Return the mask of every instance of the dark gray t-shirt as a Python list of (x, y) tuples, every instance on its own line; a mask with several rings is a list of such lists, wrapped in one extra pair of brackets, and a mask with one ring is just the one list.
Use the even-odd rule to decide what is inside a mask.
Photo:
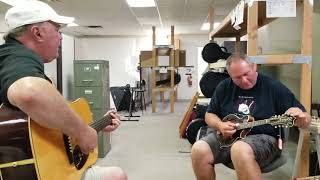
[(26, 47), (18, 41), (14, 39), (9, 37), (4, 44), (0, 46), (0, 104), (4, 103), (3, 104), (9, 108), (18, 109), (9, 103), (7, 96), (7, 91), (11, 84), (17, 80), (24, 77), (30, 76), (43, 78), (49, 80), (44, 73), (44, 65), (42, 59), (35, 52), (30, 49)]

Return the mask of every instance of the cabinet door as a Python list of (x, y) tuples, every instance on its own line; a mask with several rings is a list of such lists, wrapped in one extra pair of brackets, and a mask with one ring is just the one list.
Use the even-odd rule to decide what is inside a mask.
[(111, 149), (111, 142), (110, 138), (111, 134), (106, 132), (100, 132), (98, 135), (98, 157), (100, 158), (104, 158)]
[(102, 87), (75, 87), (75, 97), (81, 97), (85, 98), (88, 102), (90, 106), (91, 109), (98, 108), (107, 108), (104, 106), (106, 106), (104, 102), (105, 97), (103, 97)]
[[(109, 151), (110, 151), (111, 147), (110, 140), (110, 136), (111, 134), (106, 132), (100, 131), (98, 135), (98, 157), (100, 158), (104, 158)], [(94, 121), (101, 119), (103, 116), (107, 111), (107, 109), (92, 109), (92, 110)]]
[(101, 108), (97, 109), (91, 109), (91, 111), (93, 115), (93, 120), (95, 121), (101, 119), (106, 113), (109, 109)]
[(105, 77), (103, 76), (105, 76), (103, 64), (97, 64), (99, 63), (94, 64), (84, 63), (75, 63), (74, 66), (75, 86), (101, 86)]

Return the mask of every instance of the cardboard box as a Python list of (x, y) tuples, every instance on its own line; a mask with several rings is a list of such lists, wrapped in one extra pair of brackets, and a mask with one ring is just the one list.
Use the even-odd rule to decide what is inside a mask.
[(151, 67), (153, 66), (152, 51), (140, 51), (140, 59), (141, 67), (145, 68), (147, 67)]
[(186, 66), (186, 51), (184, 50), (175, 50), (175, 67), (181, 67)]

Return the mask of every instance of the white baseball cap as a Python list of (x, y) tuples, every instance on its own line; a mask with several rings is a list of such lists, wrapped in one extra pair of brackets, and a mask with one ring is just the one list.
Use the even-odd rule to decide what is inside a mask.
[(73, 22), (74, 21), (74, 17), (61, 16), (57, 14), (55, 10), (45, 3), (40, 1), (33, 0), (31, 1), (26, 1), (15, 6), (14, 6), (7, 11), (5, 15), (5, 21), (9, 28), (9, 31), (18, 27), (20, 27), (24, 25), (31, 24), (48, 21), (52, 21), (56, 23), (60, 24), (63, 26)]

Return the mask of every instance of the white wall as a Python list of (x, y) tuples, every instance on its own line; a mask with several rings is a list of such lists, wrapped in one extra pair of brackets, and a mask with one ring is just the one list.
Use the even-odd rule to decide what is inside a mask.
[[(75, 60), (109, 60), (109, 72), (110, 76), (109, 78), (110, 82), (109, 87), (118, 86), (124, 86), (129, 83), (131, 86), (135, 86), (135, 82), (139, 80), (139, 72), (137, 68), (139, 62), (139, 58), (140, 50), (150, 50), (152, 45), (151, 38), (143, 37), (112, 37), (108, 38), (79, 38), (75, 39)], [(113, 99), (110, 96), (110, 107), (114, 107)]]
[(62, 83), (63, 89), (63, 96), (69, 100), (70, 100), (73, 98), (74, 88), (74, 71), (73, 67), (74, 53), (74, 38), (70, 36), (64, 35), (63, 34), (62, 45), (62, 75), (63, 85)]
[[(74, 84), (73, 83), (74, 79), (73, 72), (74, 49), (74, 42), (73, 37), (69, 36), (63, 34), (62, 45), (62, 77), (63, 95), (66, 99), (71, 100), (73, 100), (73, 89)], [(57, 67), (57, 61), (55, 60), (53, 61), (45, 64), (45, 71), (46, 75), (50, 77), (53, 81), (54, 84), (57, 85), (57, 70), (56, 65)]]
[[(139, 60), (139, 54), (141, 50), (151, 50), (152, 46), (151, 37), (113, 37), (109, 38), (79, 38), (75, 39), (75, 59), (86, 59), (90, 60), (99, 59), (105, 59), (110, 61), (110, 86), (121, 86), (128, 84), (135, 85), (135, 81), (139, 80), (139, 74), (136, 70)], [(178, 99), (191, 99), (197, 90), (198, 85), (197, 82), (197, 48), (203, 46), (209, 42), (207, 35), (189, 35), (187, 36), (179, 36), (180, 42), (180, 49), (186, 50), (186, 64), (190, 66), (194, 66), (193, 76), (192, 74), (193, 82), (192, 87), (188, 87), (187, 81), (187, 77), (185, 74), (185, 68), (179, 68), (179, 72), (181, 76), (181, 81), (178, 87)]]
[(291, 52), (294, 53), (300, 53), (300, 45), (302, 26), (302, 11), (301, 7), (297, 7), (297, 17), (293, 17), (279, 18), (275, 20), (269, 24), (259, 29), (258, 34), (258, 49), (264, 54), (278, 54)]
[[(297, 17), (287, 18), (279, 18), (264, 27), (259, 29), (258, 36), (258, 53), (267, 54), (286, 54), (290, 53), (292, 54), (297, 53), (297, 54), (301, 53), (301, 45), (302, 23), (302, 8), (298, 6), (297, 11)], [(277, 75), (279, 80), (283, 83), (299, 98), (300, 94), (300, 77), (301, 65), (297, 64), (290, 64), (288, 65), (282, 65), (276, 66)]]
[(186, 65), (190, 66), (194, 66), (193, 72), (192, 75), (193, 85), (190, 87), (188, 87), (187, 79), (188, 75), (185, 75), (185, 69), (187, 68), (179, 68), (179, 70), (181, 77), (181, 81), (179, 85), (178, 86), (178, 99), (190, 99), (194, 96), (197, 91), (199, 85), (198, 84), (198, 78), (200, 78), (197, 72), (198, 66), (198, 47), (202, 47), (206, 45), (209, 41), (208, 35), (181, 35), (179, 36), (180, 42), (180, 49), (182, 49), (186, 50)]
[(109, 61), (110, 71), (110, 87), (115, 86), (123, 86), (127, 84), (134, 86), (135, 82), (139, 80), (139, 71), (138, 73), (137, 68), (139, 61), (139, 56), (140, 50), (145, 49), (144, 46), (145, 42), (144, 38), (127, 37), (121, 38), (117, 37), (111, 38), (77, 38), (75, 41), (75, 60), (98, 60), (100, 59)]

